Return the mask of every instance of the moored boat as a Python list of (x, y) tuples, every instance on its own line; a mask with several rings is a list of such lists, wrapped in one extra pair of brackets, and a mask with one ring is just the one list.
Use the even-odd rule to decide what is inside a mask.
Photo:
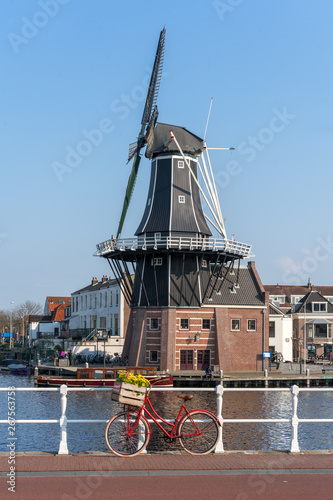
[(76, 377), (64, 376), (39, 376), (36, 380), (37, 386), (60, 386), (64, 384), (70, 387), (111, 387), (113, 386), (119, 371), (126, 370), (135, 374), (143, 376), (156, 386), (169, 387), (173, 387), (173, 377), (170, 375), (157, 375), (157, 367), (114, 367), (110, 368), (78, 368), (76, 372)]
[(10, 374), (19, 375), (30, 375), (30, 369), (26, 366), (20, 363), (13, 363), (8, 365), (9, 372)]

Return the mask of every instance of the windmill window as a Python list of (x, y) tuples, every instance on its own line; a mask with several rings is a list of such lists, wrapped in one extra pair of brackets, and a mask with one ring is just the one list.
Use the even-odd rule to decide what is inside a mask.
[(240, 331), (240, 320), (238, 319), (232, 319), (231, 324), (231, 330), (234, 331)]
[(179, 203), (185, 203), (185, 196), (179, 196)]
[(149, 198), (147, 204), (149, 207), (151, 203), (151, 198)]
[(149, 352), (149, 361), (153, 363), (157, 363), (158, 359), (158, 351), (154, 350)]
[(178, 161), (178, 168), (184, 168), (184, 161)]
[(210, 330), (211, 326), (211, 322), (210, 319), (202, 319), (202, 329), (205, 329)]
[(180, 328), (181, 330), (185, 329), (189, 329), (189, 319), (184, 318), (180, 320)]
[(151, 331), (152, 330), (158, 330), (158, 318), (152, 318), (150, 324)]
[(160, 266), (162, 265), (163, 259), (160, 257), (152, 259), (151, 264), (151, 265)]
[(207, 268), (207, 260), (203, 259), (201, 265), (202, 268)]
[(159, 232), (157, 233), (155, 233), (155, 239), (156, 241), (160, 241), (161, 239), (161, 233)]

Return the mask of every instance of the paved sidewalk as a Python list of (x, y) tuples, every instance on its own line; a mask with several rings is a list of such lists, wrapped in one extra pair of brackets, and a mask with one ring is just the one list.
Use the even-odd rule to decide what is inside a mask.
[[(303, 452), (295, 454), (287, 452), (276, 452), (272, 451), (262, 452), (226, 452), (222, 454), (212, 454), (201, 456), (192, 456), (184, 453), (164, 454), (144, 454), (130, 458), (123, 458), (105, 453), (80, 453), (69, 455), (59, 455), (48, 453), (17, 453), (15, 459), (15, 465), (17, 476), (21, 473), (79, 471), (139, 471), (216, 471), (287, 470), (302, 470), (306, 471), (327, 470), (333, 470), (333, 450), (321, 452)], [(2, 477), (9, 469), (8, 454), (0, 453), (0, 470)]]

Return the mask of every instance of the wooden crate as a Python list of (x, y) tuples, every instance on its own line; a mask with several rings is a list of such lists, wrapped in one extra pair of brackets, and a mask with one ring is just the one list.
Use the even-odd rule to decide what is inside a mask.
[(133, 406), (141, 407), (143, 406), (147, 391), (148, 387), (140, 387), (132, 384), (121, 382), (116, 381), (114, 384), (111, 396), (111, 399), (118, 402), (122, 404), (127, 404)]

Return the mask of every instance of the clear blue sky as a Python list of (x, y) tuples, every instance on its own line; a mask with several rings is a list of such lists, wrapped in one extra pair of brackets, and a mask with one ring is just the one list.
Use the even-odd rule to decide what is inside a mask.
[[(169, 1), (63, 0), (2, 0), (0, 7), (1, 57), (2, 74), (0, 84), (1, 131), (0, 308), (8, 308), (11, 301), (17, 304), (27, 299), (44, 303), (46, 295), (66, 295), (86, 285), (92, 277), (111, 273), (107, 262), (93, 256), (95, 245), (116, 232), (130, 167), (126, 165), (128, 144), (136, 140), (143, 110), (143, 89), (152, 66), (160, 30), (166, 25), (166, 43), (164, 73), (158, 101), (159, 121), (183, 126), (203, 136), (211, 96), (214, 100), (207, 135), (208, 147), (235, 147), (233, 169), (228, 173), (230, 157), (227, 151), (211, 155), (228, 236), (235, 234), (236, 240), (252, 244), (257, 267), (263, 283), (304, 283), (310, 275), (313, 283), (332, 285), (333, 236), (331, 219), (332, 167), (332, 31), (333, 3), (328, 0), (273, 0)], [(141, 163), (137, 184), (123, 232), (124, 237), (133, 235), (143, 212), (149, 179), (149, 162), (145, 158)], [(102, 126), (104, 131), (80, 160), (68, 159), (67, 170), (57, 175), (54, 169), (56, 163), (66, 165), (67, 152), (77, 149), (87, 133)]]

